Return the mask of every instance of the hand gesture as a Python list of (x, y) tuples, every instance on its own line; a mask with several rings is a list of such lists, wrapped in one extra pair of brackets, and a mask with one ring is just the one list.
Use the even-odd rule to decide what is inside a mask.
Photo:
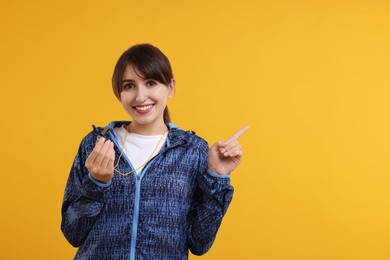
[(85, 165), (92, 177), (98, 181), (104, 183), (109, 183), (113, 176), (114, 170), (114, 166), (115, 152), (113, 146), (113, 142), (104, 138), (97, 139), (97, 141), (93, 150), (87, 159)]
[(234, 134), (227, 140), (223, 142), (219, 141), (213, 145), (210, 149), (209, 153), (208, 166), (210, 170), (218, 174), (223, 175), (229, 174), (231, 172), (238, 166), (242, 158), (243, 152), (241, 146), (238, 141), (239, 137), (245, 133), (249, 128), (247, 125), (239, 130)]

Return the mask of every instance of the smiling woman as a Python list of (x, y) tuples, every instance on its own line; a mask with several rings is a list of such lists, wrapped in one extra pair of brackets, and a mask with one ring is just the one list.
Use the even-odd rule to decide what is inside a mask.
[(183, 131), (170, 121), (166, 100), (174, 95), (175, 83), (169, 61), (159, 49), (149, 44), (140, 44), (130, 48), (120, 57), (115, 68), (112, 81), (114, 93), (133, 121), (111, 122), (106, 128), (96, 128), (85, 137), (81, 143), (70, 173), (65, 192), (62, 210), (62, 222), (61, 229), (72, 246), (79, 247), (75, 259), (188, 259), (188, 250), (195, 254), (201, 255), (207, 252), (213, 243), (222, 220), (227, 210), (233, 195), (233, 188), (230, 184), (230, 173), (241, 163), (242, 151), (238, 139), (248, 128), (244, 127), (224, 142), (218, 142), (209, 148), (205, 140), (197, 136), (191, 131)]
[(154, 79), (149, 79), (136, 69), (133, 64), (129, 63), (126, 67), (123, 74), (122, 87), (120, 95), (120, 100), (124, 108), (134, 121), (131, 125), (131, 131), (135, 133), (143, 133), (151, 135), (158, 134), (162, 132), (166, 129), (163, 118), (164, 111), (166, 111), (167, 115), (166, 123), (168, 123), (169, 117), (168, 111), (166, 107), (167, 99), (172, 97), (174, 92), (174, 81), (173, 79), (166, 85)]
[[(121, 93), (124, 88), (128, 88), (128, 78), (125, 77), (126, 73), (131, 73), (131, 69), (135, 75), (128, 75), (131, 76), (135, 76), (139, 79), (148, 79), (154, 83), (149, 82), (150, 85), (159, 83), (168, 86), (172, 87), (172, 93), (169, 94), (173, 96), (174, 84), (174, 79), (170, 63), (167, 57), (157, 48), (148, 44), (141, 45), (136, 45), (130, 48), (121, 55), (115, 67), (112, 80), (112, 84), (114, 93), (119, 100), (121, 100)], [(165, 123), (169, 123), (170, 119), (168, 107), (165, 107), (163, 119)], [(134, 83), (129, 85), (134, 86)], [(130, 82), (133, 80), (129, 78)]]

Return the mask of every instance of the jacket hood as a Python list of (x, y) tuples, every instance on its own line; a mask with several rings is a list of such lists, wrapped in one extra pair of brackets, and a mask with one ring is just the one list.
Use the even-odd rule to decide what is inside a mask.
[[(172, 123), (167, 123), (167, 128), (168, 126), (169, 132), (167, 138), (167, 147), (172, 146), (178, 144), (188, 143), (189, 139), (195, 137), (195, 132), (193, 131), (185, 131), (181, 129), (176, 125)], [(118, 127), (122, 127), (122, 126), (131, 124), (131, 121), (113, 121), (108, 124), (108, 126), (102, 127), (97, 127), (93, 126), (94, 130), (95, 131), (97, 136), (103, 136), (102, 133), (109, 136), (109, 137), (113, 138), (114, 128)]]

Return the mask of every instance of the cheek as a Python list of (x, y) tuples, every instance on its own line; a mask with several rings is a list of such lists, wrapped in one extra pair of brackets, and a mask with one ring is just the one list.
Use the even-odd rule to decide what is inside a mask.
[(120, 97), (119, 101), (123, 104), (124, 104), (125, 98), (125, 96), (121, 93), (119, 97)]
[(130, 95), (129, 94), (125, 92), (121, 92), (120, 96), (120, 100), (122, 104), (124, 104), (128, 103), (131, 99)]
[(123, 107), (127, 107), (129, 104), (129, 99), (127, 95), (121, 95), (120, 97), (120, 101)]
[(161, 101), (163, 102), (166, 103), (169, 97), (169, 91), (168, 93), (167, 89), (164, 89), (163, 91), (162, 89), (158, 95), (160, 100)]

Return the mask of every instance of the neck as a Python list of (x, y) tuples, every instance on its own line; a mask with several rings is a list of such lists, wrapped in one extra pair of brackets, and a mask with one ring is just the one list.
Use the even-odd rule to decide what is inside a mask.
[(166, 132), (168, 129), (167, 125), (163, 122), (162, 123), (155, 126), (146, 125), (148, 126), (138, 124), (135, 122), (133, 122), (126, 127), (126, 128), (129, 133), (133, 133), (143, 135), (149, 136), (154, 135), (160, 135)]

